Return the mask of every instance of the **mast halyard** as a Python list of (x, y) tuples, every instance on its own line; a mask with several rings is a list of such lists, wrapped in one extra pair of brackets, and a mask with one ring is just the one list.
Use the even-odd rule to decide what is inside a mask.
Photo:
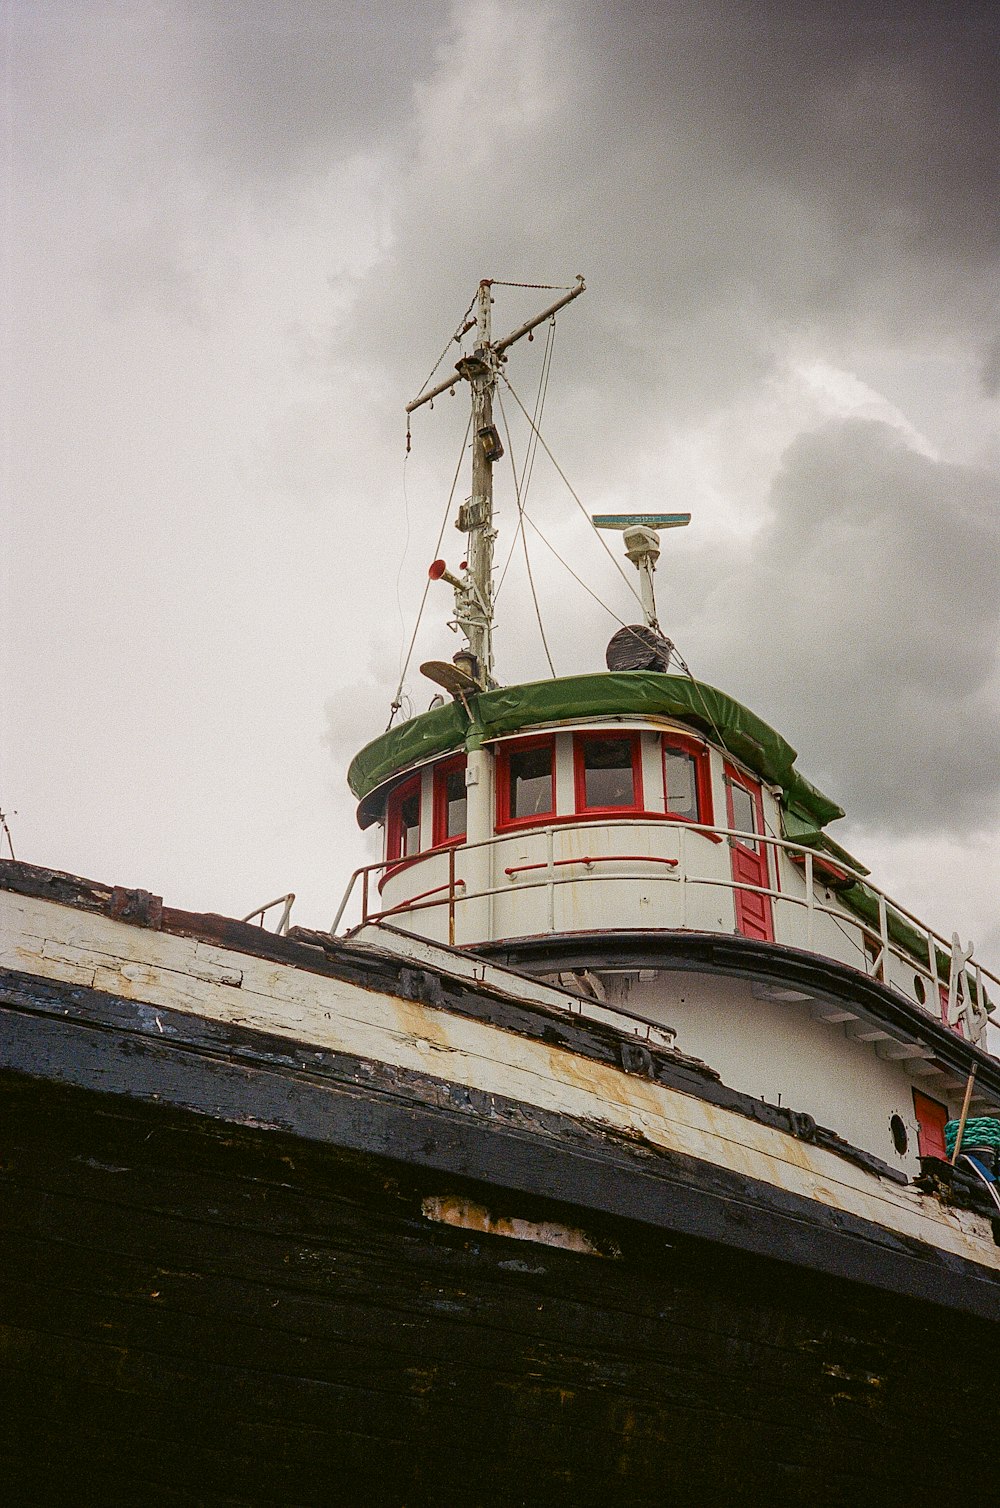
[(507, 349), (586, 290), (583, 276), (578, 276), (576, 284), (554, 303), (495, 343), (492, 338), (492, 279), (481, 279), (476, 298), (475, 343), (472, 353), (456, 363), (456, 375), (440, 383), (405, 406), (407, 415), (451, 389), (460, 378), (470, 384), (472, 409), (472, 496), (460, 506), (456, 526), (469, 536), (468, 558), (460, 578), (445, 569), (443, 561), (431, 566), (432, 579), (445, 579), (455, 589), (455, 622), (468, 641), (469, 675), (482, 690), (496, 685), (493, 673), (493, 548), (496, 537), (493, 521), (493, 465), (504, 453), (493, 419), (493, 401), (499, 374)]

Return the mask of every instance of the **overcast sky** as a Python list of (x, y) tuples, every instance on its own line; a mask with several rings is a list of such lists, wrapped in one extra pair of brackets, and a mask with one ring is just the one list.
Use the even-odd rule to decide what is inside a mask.
[[(695, 673), (746, 701), (800, 749), (799, 767), (850, 813), (833, 831), (901, 899), (944, 930), (972, 936), (985, 963), (1000, 963), (1000, 673), (1000, 480), (997, 141), (1000, 15), (995, 3), (861, 5), (723, 0), (553, 4), (218, 0), (5, 0), (2, 763), (0, 794), (19, 858), (151, 891), (177, 905), (237, 914), (292, 888), (302, 923), (327, 926), (350, 869), (371, 857), (343, 777), (350, 754), (384, 727), (463, 440), (464, 402), (445, 398), (416, 415), (406, 464), (403, 407), (424, 381), (482, 278), (589, 286), (557, 326), (542, 432), (586, 509), (689, 508), (692, 527), (666, 537), (658, 580), (662, 619)], [(558, 674), (598, 669), (617, 616), (635, 619), (627, 591), (544, 454), (536, 458), (526, 506), (545, 536), (612, 611), (599, 608), (528, 531), (544, 620)], [(498, 674), (509, 681), (547, 674), (520, 555), (499, 595)], [(453, 653), (449, 592), (433, 589), (405, 691), (415, 711), (430, 699), (415, 664)], [(529, 409), (537, 392), (544, 339), (511, 354), (509, 380)], [(497, 287), (494, 320), (505, 331), (553, 295)], [(499, 472), (501, 562), (513, 536), (510, 473)], [(507, 398), (514, 454), (523, 458), (525, 435)], [(456, 565), (461, 541), (449, 524), (442, 552)]]

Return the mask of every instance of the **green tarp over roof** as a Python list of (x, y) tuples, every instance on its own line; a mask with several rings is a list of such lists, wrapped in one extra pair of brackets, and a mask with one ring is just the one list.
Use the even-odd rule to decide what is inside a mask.
[(760, 718), (721, 691), (688, 678), (647, 671), (630, 671), (578, 676), (502, 688), (469, 697), (471, 723), (461, 703), (453, 702), (413, 718), (375, 739), (356, 755), (347, 774), (352, 791), (360, 800), (394, 775), (424, 760), (452, 750), (477, 747), (487, 739), (544, 724), (613, 716), (670, 717), (695, 725), (769, 782), (783, 788), (785, 806), (817, 829), (844, 813), (842, 808), (821, 793), (793, 768), (797, 752)]

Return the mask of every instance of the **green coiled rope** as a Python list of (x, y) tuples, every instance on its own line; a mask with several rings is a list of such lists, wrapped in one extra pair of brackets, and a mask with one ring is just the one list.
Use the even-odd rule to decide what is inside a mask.
[[(987, 1147), (1000, 1150), (1000, 1118), (992, 1117), (967, 1118), (962, 1141), (962, 1151), (976, 1147)], [(949, 1157), (953, 1154), (959, 1124), (958, 1120), (949, 1120), (944, 1127), (945, 1146)]]

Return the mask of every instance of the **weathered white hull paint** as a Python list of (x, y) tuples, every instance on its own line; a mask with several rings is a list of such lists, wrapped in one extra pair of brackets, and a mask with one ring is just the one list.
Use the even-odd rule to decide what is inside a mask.
[(436, 1077), (642, 1139), (648, 1146), (686, 1155), (852, 1215), (1000, 1273), (1000, 1253), (987, 1220), (876, 1177), (828, 1151), (677, 1090), (443, 1009), (171, 933), (138, 928), (71, 906), (4, 893), (0, 897), (0, 966), (30, 975), (82, 985), (144, 1003), (283, 1035), (304, 1043)]

